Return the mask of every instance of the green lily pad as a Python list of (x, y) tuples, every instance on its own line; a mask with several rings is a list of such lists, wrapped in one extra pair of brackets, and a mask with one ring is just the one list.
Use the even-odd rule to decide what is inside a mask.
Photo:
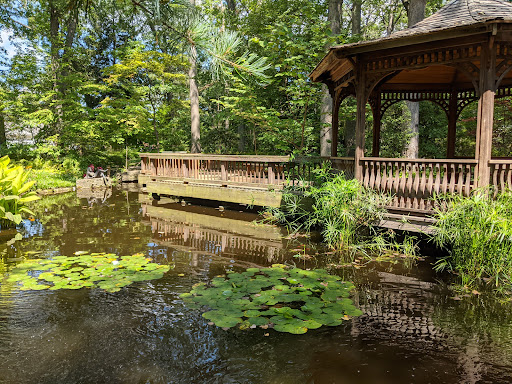
[(207, 285), (203, 283), (194, 285), (190, 292), (180, 295), (186, 304), (197, 307), (206, 306), (212, 309), (202, 315), (217, 326), (228, 328), (238, 325), (240, 329), (246, 329), (273, 324), (275, 331), (297, 334), (305, 333), (309, 329), (316, 329), (323, 325), (334, 326), (339, 325), (348, 316), (356, 316), (362, 313), (348, 297), (354, 286), (350, 283), (344, 282), (337, 276), (330, 275), (324, 270), (305, 270), (279, 265), (275, 265), (269, 268), (251, 268), (242, 273), (228, 272), (226, 277), (217, 276)]
[(98, 253), (90, 255), (85, 252), (77, 252), (73, 257), (56, 256), (51, 259), (29, 259), (19, 264), (9, 272), (8, 282), (18, 282), (20, 290), (37, 290), (48, 289), (52, 290), (65, 289), (79, 289), (85, 287), (98, 287), (113, 292), (136, 281), (143, 281), (161, 278), (171, 267), (167, 265), (160, 265), (151, 262), (141, 254), (119, 257), (113, 254), (104, 254)]

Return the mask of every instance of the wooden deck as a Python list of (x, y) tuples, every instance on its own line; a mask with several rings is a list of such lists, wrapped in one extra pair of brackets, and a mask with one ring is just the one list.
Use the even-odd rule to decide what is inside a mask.
[[(282, 189), (292, 186), (305, 186), (312, 181), (312, 171), (326, 162), (330, 162), (333, 169), (344, 172), (348, 178), (354, 177), (355, 162), (353, 158), (341, 157), (309, 158), (293, 159), (287, 156), (241, 156), (170, 153), (142, 153), (139, 181), (147, 192), (162, 195), (214, 200), (253, 206), (263, 206), (278, 207), (282, 205)], [(390, 212), (389, 217), (380, 224), (387, 228), (426, 231), (432, 220), (429, 216), (435, 207), (434, 196), (452, 193), (468, 196), (477, 185), (476, 180), (478, 176), (478, 161), (474, 159), (411, 159), (366, 157), (361, 160), (361, 183), (365, 186), (393, 196), (390, 206), (386, 207)], [(494, 185), (496, 191), (512, 189), (512, 159), (494, 159), (489, 162), (490, 176), (489, 184)], [(404, 218), (410, 223), (405, 223)]]

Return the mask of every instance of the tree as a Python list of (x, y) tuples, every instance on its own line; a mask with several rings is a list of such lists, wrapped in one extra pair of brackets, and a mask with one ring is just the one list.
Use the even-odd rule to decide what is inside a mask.
[[(417, 158), (419, 153), (419, 131), (420, 107), (418, 102), (412, 102), (408, 101), (407, 105), (411, 115), (410, 128), (410, 139), (405, 154), (406, 158)], [(406, 3), (408, 18), (408, 26), (411, 27), (420, 21), (424, 19), (425, 16), (426, 0), (411, 0)]]
[(233, 71), (243, 73), (265, 79), (264, 73), (269, 67), (265, 59), (247, 51), (239, 54), (242, 41), (236, 32), (219, 28), (204, 18), (200, 11), (195, 5), (195, 0), (190, 0), (190, 7), (177, 0), (173, 2), (157, 0), (151, 0), (149, 4), (136, 0), (132, 0), (133, 5), (140, 8), (172, 34), (175, 40), (187, 48), (189, 59), (189, 80), (191, 111), (191, 152), (201, 152), (200, 137), (199, 92), (197, 84), (197, 61), (200, 50), (208, 58), (208, 66), (214, 79), (218, 80), (222, 75), (228, 75)]
[[(321, 156), (331, 156), (332, 126), (332, 99), (329, 90), (325, 84), (322, 84), (322, 92), (321, 113), (320, 149)], [(328, 19), (332, 40), (336, 40), (340, 34), (341, 30), (342, 6), (343, 0), (328, 0)], [(329, 45), (325, 48), (328, 49)]]

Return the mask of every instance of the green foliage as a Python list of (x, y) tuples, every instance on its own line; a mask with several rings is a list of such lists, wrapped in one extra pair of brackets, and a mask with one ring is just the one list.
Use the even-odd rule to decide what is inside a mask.
[(9, 272), (8, 282), (19, 282), (21, 290), (42, 290), (47, 289), (51, 290), (66, 289), (95, 288), (103, 289), (109, 292), (117, 292), (122, 288), (135, 282), (159, 279), (172, 267), (168, 265), (159, 265), (150, 261), (141, 254), (119, 257), (114, 254), (96, 253), (76, 252), (74, 257), (56, 256), (51, 259), (29, 259), (19, 264)]
[(447, 208), (437, 210), (436, 215), (437, 222), (434, 229), (433, 241), (439, 246), (448, 247), (450, 251), (448, 256), (441, 258), (436, 264), (436, 270), (447, 269), (460, 275), (464, 285), (474, 285), (479, 279), (488, 279), (493, 286), (510, 288), (512, 281), (512, 192), (499, 193), (495, 198), (491, 190), (477, 190), (468, 198), (455, 195), (447, 198)]
[(188, 304), (194, 306), (207, 306), (211, 309), (202, 316), (221, 328), (230, 328), (238, 325), (242, 329), (261, 327), (266, 329), (271, 326), (277, 331), (298, 334), (306, 333), (308, 329), (316, 329), (323, 325), (334, 326), (340, 325), (343, 321), (362, 314), (348, 297), (354, 286), (350, 283), (344, 282), (337, 276), (330, 275), (323, 269), (307, 270), (276, 264), (269, 268), (249, 268), (243, 273), (229, 272), (226, 277), (215, 277), (209, 286), (203, 283), (196, 284), (191, 291), (180, 296)]
[(77, 177), (72, 174), (67, 173), (60, 170), (54, 167), (45, 167), (45, 168), (37, 170), (32, 171), (29, 177), (30, 180), (35, 182), (35, 187), (42, 190), (47, 189), (69, 187), (75, 186)]
[(342, 253), (352, 256), (356, 253), (371, 254), (380, 254), (387, 251), (400, 251), (413, 256), (415, 249), (414, 245), (408, 240), (401, 244), (390, 242), (377, 228), (376, 223), (382, 218), (385, 211), (384, 207), (390, 198), (371, 189), (364, 188), (359, 182), (353, 179), (347, 180), (343, 173), (337, 173), (325, 166), (314, 171), (315, 178), (312, 183), (304, 182), (302, 187), (294, 191), (285, 192), (283, 196), (284, 206), (280, 208), (268, 210), (271, 219), (285, 225), (291, 230), (297, 231), (304, 230), (308, 232), (314, 229), (320, 229), (325, 242), (332, 248)]
[(34, 186), (35, 181), (27, 181), (30, 172), (22, 166), (11, 166), (9, 157), (5, 156), (0, 159), (0, 221), (4, 226), (8, 226), (20, 224), (22, 220), (22, 214), (26, 214), (33, 215), (32, 211), (25, 206), (30, 202), (40, 199), (34, 192), (29, 190)]

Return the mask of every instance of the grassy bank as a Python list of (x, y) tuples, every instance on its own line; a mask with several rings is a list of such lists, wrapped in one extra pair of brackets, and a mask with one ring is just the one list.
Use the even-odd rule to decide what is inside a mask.
[(35, 189), (49, 189), (75, 186), (75, 183), (78, 177), (53, 168), (47, 168), (43, 169), (33, 169), (29, 176), (29, 180), (35, 181)]

